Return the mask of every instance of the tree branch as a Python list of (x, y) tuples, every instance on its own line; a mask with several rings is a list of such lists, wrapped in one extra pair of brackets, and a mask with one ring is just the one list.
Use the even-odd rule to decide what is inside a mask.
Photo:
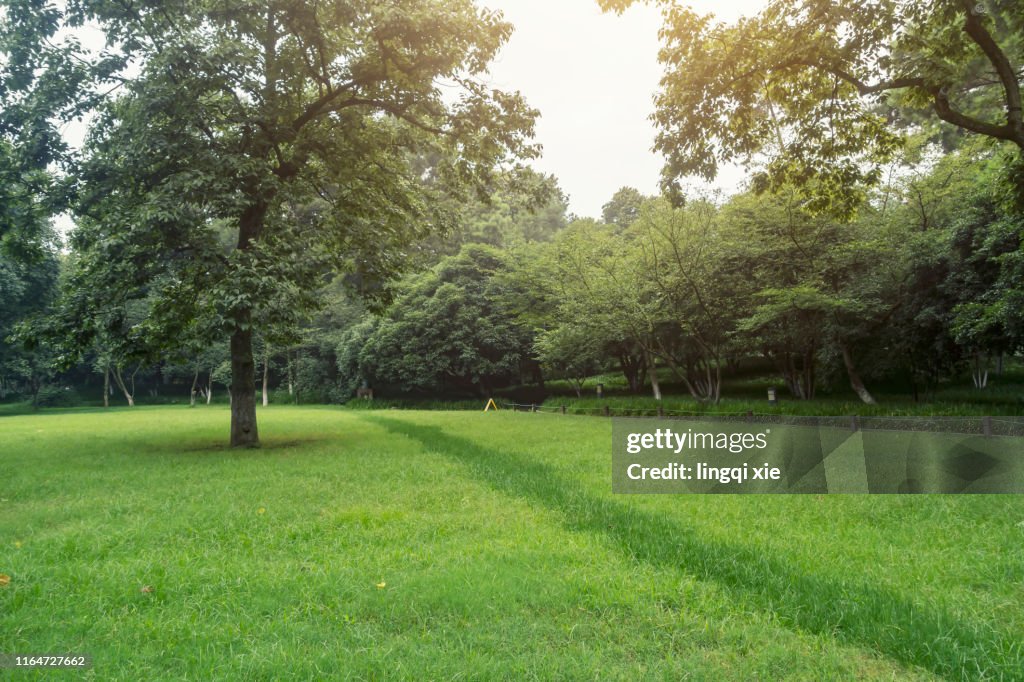
[(328, 92), (312, 102), (306, 108), (292, 123), (292, 127), (295, 132), (300, 131), (305, 125), (318, 116), (325, 112), (325, 108), (335, 100), (347, 92), (356, 85), (356, 81), (354, 80), (346, 84)]
[(976, 44), (980, 47), (994, 67), (1003, 86), (1007, 112), (1007, 124), (1013, 135), (1011, 139), (1024, 149), (1024, 124), (1022, 124), (1022, 105), (1020, 87), (1016, 74), (1006, 55), (979, 19), (974, 10), (973, 0), (960, 0), (966, 15), (964, 30)]
[(355, 106), (368, 106), (389, 114), (406, 122), (424, 131), (437, 135), (443, 135), (447, 134), (445, 130), (427, 124), (408, 113), (408, 108), (396, 104), (381, 100), (367, 98), (353, 97), (333, 106), (327, 106), (343, 92), (337, 89), (335, 92), (322, 97), (312, 104), (307, 109), (293, 124), (293, 128), (298, 131), (307, 123), (318, 116)]
[(775, 68), (781, 68), (792, 65), (800, 65), (826, 72), (854, 86), (861, 96), (865, 96), (889, 90), (913, 87), (925, 87), (924, 78), (907, 76), (895, 78), (871, 84), (867, 83), (841, 68), (833, 64), (815, 62), (806, 60), (794, 59), (782, 63)]
[(950, 104), (947, 93), (941, 88), (933, 87), (929, 89), (933, 97), (933, 106), (939, 118), (960, 128), (990, 137), (1014, 142), (1024, 150), (1024, 134), (1014, 130), (1009, 124), (1001, 126), (976, 119), (953, 109)]
[[(1007, 108), (1009, 120), (1007, 125), (996, 125), (964, 114), (952, 108), (946, 90), (935, 86), (929, 86), (922, 77), (901, 77), (869, 84), (836, 66), (803, 60), (791, 60), (780, 64), (776, 68), (794, 65), (801, 65), (827, 72), (853, 85), (862, 96), (889, 90), (913, 87), (925, 88), (933, 96), (933, 106), (939, 118), (960, 128), (994, 138), (1012, 141), (1024, 150), (1024, 127), (1021, 123), (1020, 90), (1013, 70), (1007, 61), (1006, 66), (1013, 85), (1012, 91), (1016, 97), (1016, 108)], [(1010, 90), (1003, 82), (1007, 92), (1007, 102), (1010, 103)], [(991, 41), (991, 36), (981, 27), (985, 34)], [(999, 51), (993, 40), (992, 45)], [(1005, 61), (1005, 56), (999, 52)]]

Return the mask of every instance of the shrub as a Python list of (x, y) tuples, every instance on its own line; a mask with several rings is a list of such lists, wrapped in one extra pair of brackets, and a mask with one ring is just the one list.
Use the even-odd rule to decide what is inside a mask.
[(36, 396), (35, 407), (75, 407), (81, 405), (82, 401), (81, 397), (75, 389), (68, 387), (52, 386), (48, 385), (41, 388)]

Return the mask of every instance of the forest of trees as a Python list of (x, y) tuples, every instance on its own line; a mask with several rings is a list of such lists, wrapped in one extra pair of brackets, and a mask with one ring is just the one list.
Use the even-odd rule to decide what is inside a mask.
[[(411, 251), (416, 267), (367, 301), (353, 277), (334, 278), (319, 289), (320, 311), (301, 325), (257, 325), (256, 355), (258, 381), (274, 401), (345, 402), (363, 385), (375, 388), (377, 397), (484, 397), (498, 389), (564, 379), (581, 389), (587, 378), (606, 371), (620, 371), (633, 391), (661, 397), (655, 367), (664, 368), (696, 400), (716, 402), (722, 397), (722, 378), (747, 361), (766, 365), (793, 399), (812, 399), (819, 385), (845, 383), (870, 403), (872, 379), (897, 380), (920, 400), (945, 379), (969, 372), (980, 390), (1001, 361), (1024, 345), (1024, 308), (1014, 303), (1020, 291), (1023, 223), (998, 189), (999, 158), (984, 148), (964, 146), (948, 153), (932, 143), (888, 169), (887, 180), (866, 197), (853, 219), (837, 220), (807, 211), (797, 190), (718, 197), (691, 197), (681, 206), (625, 187), (608, 200), (601, 220), (571, 217), (553, 177), (532, 176), (549, 194), (538, 208), (511, 188), (467, 209), (454, 233), (419, 241)], [(155, 360), (132, 350), (129, 338), (96, 343), (77, 365), (59, 372), (54, 350), (42, 344), (28, 350), (11, 339), (0, 346), (4, 397), (19, 395), (60, 403), (68, 392), (47, 387), (77, 387), (95, 400), (102, 384), (117, 403), (132, 403), (136, 385), (149, 397), (207, 400), (213, 392), (225, 400), (230, 379), (229, 351), (225, 342), (200, 343), (183, 336), (181, 345)], [(74, 255), (60, 253), (53, 239), (33, 267), (22, 267), (8, 256), (0, 261), (6, 305), (1, 322), (7, 339), (20, 322), (53, 310), (62, 278), (74, 275)], [(129, 306), (116, 312), (125, 325), (143, 324), (144, 313)]]
[[(467, 0), (404, 0), (387, 12), (371, 1), (336, 6), (331, 26), (362, 29), (324, 28), (317, 3), (269, 3), (261, 10), (189, 0), (160, 10), (97, 0), (57, 8), (37, 2), (6, 3), (1, 35), (7, 69), (0, 83), (0, 173), (4, 179), (0, 240), (0, 398), (52, 406), (82, 399), (134, 403), (136, 397), (200, 401), (233, 396), (233, 444), (257, 442), (253, 400), (345, 403), (364, 385), (380, 396), (481, 397), (522, 386), (543, 394), (546, 380), (563, 379), (579, 392), (596, 373), (618, 371), (633, 392), (659, 397), (664, 376), (698, 402), (720, 402), (725, 376), (756, 363), (798, 400), (811, 400), (821, 388), (845, 385), (868, 404), (875, 381), (897, 382), (922, 401), (944, 380), (966, 375), (983, 391), (1002, 362), (1024, 347), (1021, 78), (1022, 18), (1011, 3), (880, 3), (873, 13), (855, 3), (777, 0), (757, 18), (731, 26), (708, 21), (666, 0), (662, 89), (657, 98), (658, 149), (667, 157), (662, 193), (652, 197), (626, 186), (609, 198), (600, 219), (570, 215), (557, 179), (529, 170), (534, 113), (517, 94), (490, 91), (477, 80), (512, 28)], [(688, 176), (714, 177), (720, 164), (737, 161), (751, 170), (746, 190), (729, 197), (695, 191)], [(90, 21), (107, 31), (107, 50), (89, 56), (61, 32)], [(84, 147), (73, 151), (60, 139), (60, 125), (88, 111), (94, 115)], [(464, 95), (456, 104), (440, 95), (438, 78), (457, 83)], [(70, 234), (58, 235), (53, 222), (61, 214), (75, 220)], [(605, 1), (606, 9), (621, 10), (630, 2)]]

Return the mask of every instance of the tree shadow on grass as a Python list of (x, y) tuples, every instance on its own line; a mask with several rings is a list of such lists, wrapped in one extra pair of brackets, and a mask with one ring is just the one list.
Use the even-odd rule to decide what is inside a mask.
[(334, 440), (328, 437), (283, 438), (279, 439), (263, 437), (258, 448), (233, 448), (225, 437), (184, 440), (172, 442), (146, 440), (136, 444), (136, 450), (140, 453), (165, 455), (169, 454), (182, 455), (196, 455), (201, 454), (232, 455), (242, 458), (252, 458), (262, 453), (279, 455), (286, 450), (322, 444)]
[(833, 636), (842, 641), (872, 648), (904, 664), (915, 665), (953, 679), (1024, 679), (1024, 649), (1018, 639), (986, 622), (968, 622), (945, 610), (924, 606), (889, 590), (854, 580), (807, 573), (763, 551), (702, 536), (677, 521), (593, 494), (576, 482), (560, 476), (552, 467), (515, 453), (483, 447), (470, 440), (445, 433), (442, 429), (376, 416), (364, 418), (422, 443), (426, 448), (463, 463), (473, 476), (500, 492), (540, 504), (561, 514), (567, 528), (605, 535), (626, 556), (652, 565), (683, 570), (701, 579), (712, 580), (736, 596), (740, 602), (770, 613), (789, 628)]

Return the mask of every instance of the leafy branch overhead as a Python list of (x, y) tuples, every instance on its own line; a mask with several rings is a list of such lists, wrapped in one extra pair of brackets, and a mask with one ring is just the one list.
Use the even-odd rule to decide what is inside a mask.
[[(1019, 4), (1008, 0), (942, 0), (927, 3), (896, 0), (774, 0), (759, 14), (728, 25), (700, 15), (672, 0), (655, 0), (664, 10), (661, 59), (666, 69), (654, 116), (660, 130), (655, 146), (668, 157), (663, 180), (668, 187), (689, 174), (713, 179), (722, 163), (768, 160), (755, 182), (776, 188), (792, 182), (817, 186), (819, 201), (878, 180), (878, 165), (899, 149), (908, 125), (919, 123), (920, 112), (962, 130), (1024, 149), (1021, 97), (1024, 21)], [(606, 10), (622, 11), (636, 0), (598, 0)]]

